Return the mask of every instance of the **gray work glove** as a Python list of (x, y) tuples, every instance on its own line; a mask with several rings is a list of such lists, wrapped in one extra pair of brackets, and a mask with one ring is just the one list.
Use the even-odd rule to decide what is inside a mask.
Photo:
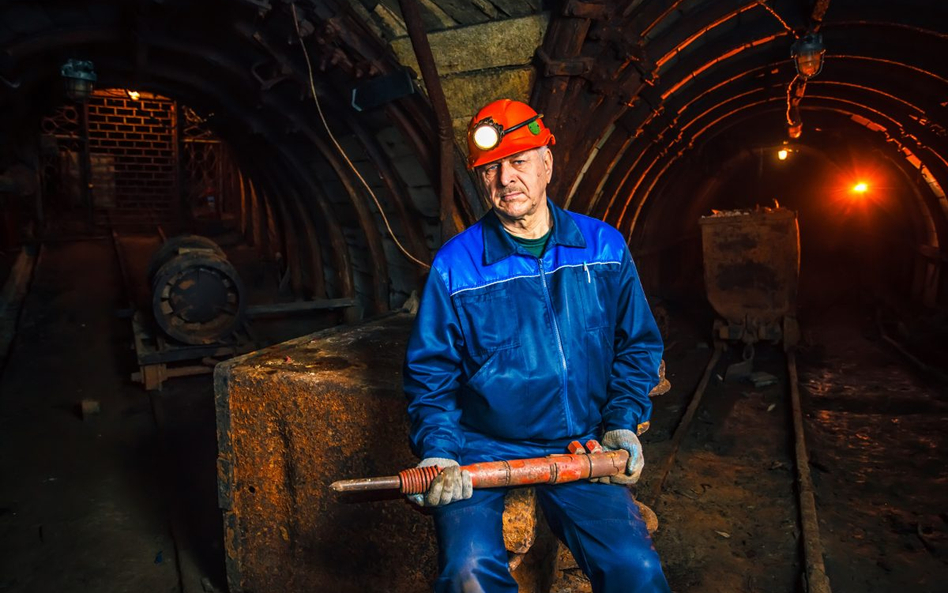
[(470, 498), (473, 492), (472, 479), (468, 471), (462, 471), (457, 461), (445, 458), (425, 458), (416, 467), (439, 466), (444, 468), (433, 481), (425, 494), (418, 494), (408, 495), (407, 498), (417, 505), (427, 507), (447, 505), (452, 502)]
[(599, 478), (598, 482), (626, 485), (635, 484), (639, 479), (644, 466), (644, 458), (641, 444), (635, 432), (630, 430), (619, 429), (609, 431), (604, 434), (601, 442), (603, 449), (607, 451), (624, 449), (629, 452), (629, 459), (627, 463), (625, 474), (619, 474), (614, 476)]

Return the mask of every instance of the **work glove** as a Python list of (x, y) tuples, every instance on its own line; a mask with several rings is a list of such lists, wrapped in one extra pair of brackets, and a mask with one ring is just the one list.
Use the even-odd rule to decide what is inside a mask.
[(601, 444), (606, 451), (618, 450), (622, 449), (629, 452), (629, 459), (627, 463), (625, 474), (620, 474), (609, 477), (603, 477), (596, 480), (602, 483), (629, 485), (635, 484), (639, 479), (644, 466), (644, 459), (641, 443), (634, 431), (621, 429), (606, 431), (601, 440)]
[(454, 460), (445, 458), (425, 458), (416, 467), (439, 466), (443, 469), (434, 479), (425, 494), (418, 494), (408, 495), (407, 498), (417, 505), (426, 507), (443, 506), (455, 501), (471, 498), (473, 491), (471, 474), (465, 470), (461, 470), (458, 462)]

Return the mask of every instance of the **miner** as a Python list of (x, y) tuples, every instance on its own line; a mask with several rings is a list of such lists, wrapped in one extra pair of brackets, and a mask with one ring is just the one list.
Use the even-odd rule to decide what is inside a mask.
[(536, 486), (537, 500), (553, 532), (567, 545), (597, 593), (669, 592), (660, 562), (629, 488), (639, 477), (645, 461), (638, 435), (648, 427), (651, 406), (648, 394), (657, 383), (663, 345), (624, 238), (616, 229), (601, 221), (561, 209), (546, 194), (553, 172), (555, 138), (536, 111), (522, 102), (505, 99), (489, 103), (474, 116), (468, 129), (469, 163), (493, 207), (481, 220), (443, 245), (434, 259), (408, 346), (404, 371), (404, 384), (411, 424), (411, 446), (423, 465), (444, 467), (425, 494), (414, 496), (417, 503), (432, 509), (440, 551), (436, 592), (515, 592), (518, 588), (508, 569), (502, 531), (505, 489), (472, 489), (470, 475), (458, 466), (477, 462), (536, 457), (565, 452), (570, 441), (598, 439), (606, 449), (626, 449), (630, 455), (625, 474), (593, 481)]

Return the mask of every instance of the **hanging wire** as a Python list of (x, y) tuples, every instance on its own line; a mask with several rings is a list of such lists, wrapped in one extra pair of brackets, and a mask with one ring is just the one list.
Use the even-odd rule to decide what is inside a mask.
[(757, 4), (769, 12), (774, 18), (778, 20), (783, 27), (789, 34), (795, 38), (798, 37), (794, 31), (773, 8), (766, 4), (766, 0), (755, 0)]
[(306, 62), (310, 88), (318, 113), (323, 125), (336, 148), (368, 192), (376, 206), (390, 236), (401, 252), (410, 260), (428, 270), (431, 266), (411, 255), (397, 238), (381, 205), (375, 194), (336, 139), (329, 126), (323, 112), (315, 87), (314, 76), (310, 59), (300, 30), (295, 3), (291, 3), (291, 7), (297, 36)]

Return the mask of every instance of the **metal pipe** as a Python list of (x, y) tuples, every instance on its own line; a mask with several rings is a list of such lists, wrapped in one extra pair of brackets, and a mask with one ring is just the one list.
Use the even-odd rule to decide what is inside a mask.
[(811, 593), (831, 593), (830, 583), (825, 568), (815, 500), (815, 491), (809, 468), (809, 459), (806, 447), (795, 355), (791, 350), (787, 355), (787, 362), (790, 378), (791, 400), (793, 416), (794, 444), (799, 505), (803, 542), (807, 590)]
[[(474, 488), (488, 488), (573, 482), (583, 479), (611, 476), (624, 472), (630, 455), (626, 450), (602, 451), (598, 443), (591, 441), (585, 446), (591, 453), (584, 453), (581, 445), (577, 441), (570, 445), (571, 454), (560, 454), (537, 458), (477, 463), (460, 467), (470, 473)], [(335, 481), (330, 485), (335, 492), (349, 492), (398, 489), (402, 494), (417, 494), (424, 493), (443, 468), (435, 466), (409, 468), (394, 476)]]
[(453, 146), (453, 136), (451, 119), (443, 90), (416, 0), (399, 0), (400, 7), (417, 61), (436, 117), (440, 151), (440, 178), (439, 176), (441, 236), (442, 244), (455, 234), (453, 192), (454, 181)]

